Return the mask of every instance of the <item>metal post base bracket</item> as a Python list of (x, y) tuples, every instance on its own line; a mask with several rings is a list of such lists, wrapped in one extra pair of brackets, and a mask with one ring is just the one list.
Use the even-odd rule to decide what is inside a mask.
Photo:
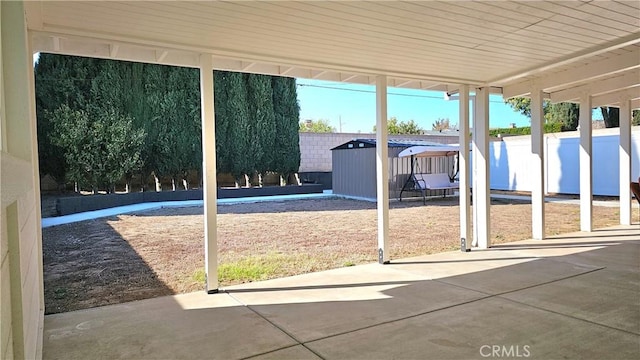
[(472, 250), (468, 249), (467, 250), (466, 243), (466, 238), (461, 238), (461, 251), (464, 252), (469, 252)]

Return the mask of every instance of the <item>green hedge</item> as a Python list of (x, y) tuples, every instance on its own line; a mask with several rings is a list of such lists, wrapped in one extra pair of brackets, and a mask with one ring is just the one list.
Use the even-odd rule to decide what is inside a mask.
[[(515, 128), (505, 128), (491, 129), (489, 132), (491, 136), (495, 137), (499, 134), (504, 135), (531, 135), (531, 127), (517, 127)], [(562, 123), (546, 123), (544, 126), (544, 133), (554, 133), (562, 131)]]

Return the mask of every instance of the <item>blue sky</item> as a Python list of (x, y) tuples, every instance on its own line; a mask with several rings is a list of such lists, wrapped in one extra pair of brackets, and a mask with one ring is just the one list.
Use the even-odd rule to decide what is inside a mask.
[[(348, 132), (371, 132), (375, 123), (375, 86), (340, 83), (302, 79), (297, 79), (297, 91), (300, 108), (300, 120), (311, 119), (326, 119), (337, 131)], [(451, 125), (459, 123), (458, 101), (446, 101), (442, 92), (393, 88), (388, 88), (388, 118), (395, 117), (400, 121), (415, 120), (421, 128), (428, 130), (432, 129), (432, 124), (440, 118), (449, 118)], [(510, 123), (514, 123), (518, 126), (530, 126), (529, 118), (514, 111), (510, 106), (506, 105), (500, 95), (490, 95), (490, 128), (508, 127)]]

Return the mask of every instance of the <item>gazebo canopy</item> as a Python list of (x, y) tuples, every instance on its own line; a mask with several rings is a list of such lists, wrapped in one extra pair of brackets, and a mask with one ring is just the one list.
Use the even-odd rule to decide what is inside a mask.
[(452, 156), (456, 155), (459, 151), (459, 145), (440, 145), (438, 146), (413, 146), (406, 149), (399, 153), (399, 157), (415, 156), (416, 157), (435, 157)]

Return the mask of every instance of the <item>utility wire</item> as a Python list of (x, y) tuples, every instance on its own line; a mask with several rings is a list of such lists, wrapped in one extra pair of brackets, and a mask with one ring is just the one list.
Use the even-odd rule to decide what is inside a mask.
[[(375, 94), (375, 91), (370, 90), (358, 89), (354, 89), (344, 88), (336, 86), (319, 85), (309, 84), (296, 84), (297, 86), (302, 87), (311, 87), (316, 88), (331, 89), (335, 90), (355, 92), (366, 93), (371, 93)], [(443, 100), (443, 97), (439, 96), (429, 95), (407, 94), (388, 92), (388, 95), (402, 96), (409, 97), (427, 98), (438, 99)], [(499, 101), (491, 100), (488, 102), (503, 104), (505, 102)]]

